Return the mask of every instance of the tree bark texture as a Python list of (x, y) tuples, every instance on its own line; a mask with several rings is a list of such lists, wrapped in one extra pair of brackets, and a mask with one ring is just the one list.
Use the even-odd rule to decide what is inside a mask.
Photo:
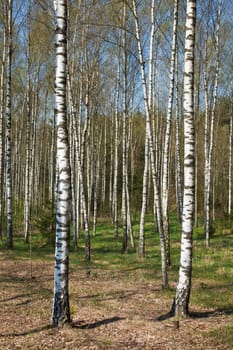
[(196, 1), (191, 0), (187, 0), (186, 21), (185, 46), (184, 59), (184, 97), (183, 101), (184, 117), (184, 183), (183, 206), (181, 245), (181, 249), (179, 275), (178, 286), (177, 284), (175, 303), (175, 312), (177, 316), (188, 316), (188, 310), (191, 287), (192, 269), (192, 240), (194, 212), (195, 188), (195, 138), (194, 115), (194, 55), (195, 35), (196, 13)]
[(70, 313), (68, 283), (69, 263), (69, 245), (70, 223), (71, 186), (70, 164), (69, 157), (69, 148), (67, 124), (66, 95), (67, 75), (66, 71), (67, 65), (67, 0), (58, 0), (55, 2), (56, 20), (56, 60), (55, 93), (55, 110), (56, 120), (57, 142), (57, 182), (56, 186), (57, 194), (56, 223), (56, 237), (55, 258), (54, 281), (54, 296), (52, 320), (53, 326), (58, 326), (58, 325), (70, 322)]

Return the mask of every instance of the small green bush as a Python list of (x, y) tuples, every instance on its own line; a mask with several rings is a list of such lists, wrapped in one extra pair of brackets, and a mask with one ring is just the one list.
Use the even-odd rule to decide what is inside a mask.
[(37, 230), (43, 241), (47, 244), (54, 246), (55, 244), (55, 215), (53, 215), (52, 211), (51, 206), (48, 207), (43, 209), (41, 214), (40, 217), (36, 218), (34, 221), (34, 226), (36, 230)]

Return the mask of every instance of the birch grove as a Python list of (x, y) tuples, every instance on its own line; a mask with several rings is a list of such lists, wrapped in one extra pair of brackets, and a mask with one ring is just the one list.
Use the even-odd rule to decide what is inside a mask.
[[(196, 11), (196, 1), (116, 1), (56, 0), (52, 2), (28, 0), (26, 4), (22, 1), (2, 0), (0, 4), (0, 237), (3, 245), (10, 250), (22, 242), (29, 251), (37, 244), (41, 247), (55, 248), (54, 293), (52, 321), (53, 326), (71, 322), (69, 302), (69, 251), (86, 269), (87, 276), (91, 276), (98, 260), (99, 251), (109, 253), (109, 234), (115, 245), (114, 254), (123, 254), (127, 261), (137, 255), (142, 267), (152, 258), (156, 267), (153, 272), (161, 278), (162, 288), (168, 288), (170, 273), (179, 263), (176, 259), (177, 248), (181, 251), (178, 281), (174, 305), (177, 317), (188, 315), (192, 275), (192, 249), (193, 215), (195, 215), (195, 232), (204, 232), (198, 239), (208, 248), (213, 234), (222, 227), (232, 231), (232, 103), (232, 21), (228, 10), (229, 0), (206, 0), (199, 3)], [(179, 230), (181, 224), (181, 244), (175, 237)]]

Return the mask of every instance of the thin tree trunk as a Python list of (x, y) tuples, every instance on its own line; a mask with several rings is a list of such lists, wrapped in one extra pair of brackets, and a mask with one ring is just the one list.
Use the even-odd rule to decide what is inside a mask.
[(7, 225), (7, 241), (6, 245), (8, 249), (13, 249), (13, 240), (12, 217), (12, 171), (11, 167), (12, 147), (11, 132), (12, 134), (11, 119), (11, 99), (12, 99), (11, 95), (12, 91), (11, 86), (11, 77), (12, 55), (12, 10), (13, 2), (12, 0), (8, 0), (7, 23), (7, 37), (6, 70), (6, 203)]
[[(97, 217), (98, 202), (99, 182), (100, 162), (100, 153), (102, 137), (102, 129), (100, 133), (96, 125), (95, 132), (96, 130), (94, 137), (95, 141), (94, 142), (94, 172), (93, 191), (93, 234), (95, 237), (96, 233)], [(98, 131), (98, 137), (97, 134), (96, 134)]]
[(177, 46), (177, 37), (178, 15), (178, 9), (179, 1), (175, 0), (174, 3), (173, 41), (172, 46), (171, 60), (170, 73), (170, 83), (168, 105), (167, 109), (166, 124), (166, 128), (164, 144), (163, 157), (163, 161), (162, 188), (162, 204), (163, 226), (163, 230), (165, 239), (166, 249), (167, 265), (171, 265), (170, 256), (170, 245), (169, 222), (168, 208), (169, 188), (169, 157), (170, 153), (171, 133), (172, 112), (174, 93), (175, 69), (176, 56)]
[(118, 237), (118, 185), (118, 158), (119, 138), (119, 130), (118, 109), (119, 98), (120, 80), (120, 50), (119, 48), (118, 57), (117, 80), (116, 88), (115, 109), (115, 139), (114, 160), (114, 170), (113, 191), (113, 213), (114, 233), (115, 237)]
[(230, 118), (229, 129), (229, 141), (228, 146), (229, 152), (228, 175), (228, 212), (229, 220), (231, 216), (232, 196), (232, 139), (233, 121), (233, 90), (231, 93)]
[(104, 128), (104, 156), (103, 163), (102, 178), (101, 195), (101, 200), (103, 204), (105, 203), (106, 191), (106, 175), (107, 157), (107, 120), (105, 117)]
[[(145, 156), (144, 167), (143, 180), (142, 203), (140, 219), (139, 237), (138, 256), (141, 258), (143, 258), (145, 254), (145, 220), (146, 208), (148, 193), (148, 185), (149, 163), (149, 141), (148, 132), (146, 132), (145, 149)], [(153, 71), (152, 67), (153, 61), (153, 49), (154, 43), (155, 21), (155, 1), (153, 0), (151, 2), (151, 23), (150, 46), (149, 69), (149, 78), (148, 105), (149, 111), (151, 110), (152, 102), (153, 88), (152, 90), (153, 82)]]
[(162, 277), (162, 285), (164, 289), (168, 286), (167, 271), (167, 262), (165, 244), (162, 221), (161, 204), (158, 186), (158, 180), (156, 175), (154, 154), (154, 150), (151, 132), (150, 119), (150, 114), (148, 102), (148, 97), (145, 74), (144, 63), (142, 52), (141, 35), (140, 36), (139, 21), (137, 12), (137, 8), (135, 0), (133, 0), (133, 9), (132, 9), (135, 19), (136, 35), (138, 47), (138, 52), (141, 71), (141, 76), (143, 88), (144, 102), (145, 106), (146, 118), (146, 142), (148, 138), (150, 156), (151, 162), (152, 176), (154, 191), (154, 201), (156, 209), (158, 229), (160, 236), (161, 257), (162, 273), (161, 271)]
[(5, 95), (4, 90), (5, 74), (4, 69), (5, 71), (5, 66), (6, 46), (6, 32), (4, 28), (3, 35), (3, 45), (2, 62), (1, 66), (0, 87), (0, 238), (2, 238), (2, 217), (4, 205), (3, 204), (3, 192), (4, 172), (4, 162), (3, 164), (4, 159), (3, 136), (3, 129), (4, 109), (4, 97)]
[[(211, 111), (209, 130), (209, 136), (208, 149), (206, 150), (207, 156), (205, 172), (205, 189), (204, 193), (205, 199), (204, 201), (205, 205), (205, 228), (206, 246), (209, 247), (210, 245), (211, 220), (210, 217), (210, 202), (211, 180), (212, 164), (213, 146), (214, 142), (213, 141), (214, 136), (215, 118), (216, 104), (217, 100), (218, 84), (219, 73), (220, 55), (219, 39), (220, 33), (220, 18), (222, 6), (222, 0), (219, 0), (218, 9), (218, 16), (216, 32), (216, 66), (215, 77), (213, 97), (213, 101)], [(207, 117), (208, 119), (208, 114)]]
[(182, 211), (183, 207), (182, 198), (182, 188), (181, 173), (181, 169), (180, 148), (180, 124), (179, 107), (179, 103), (178, 96), (179, 98), (178, 81), (178, 51), (177, 49), (176, 56), (176, 147), (176, 152), (175, 150), (176, 158), (176, 190), (177, 206), (177, 210), (180, 223), (182, 222)]
[(123, 233), (122, 250), (123, 254), (127, 252), (128, 239), (127, 226), (127, 212), (126, 183), (127, 172), (126, 159), (126, 130), (127, 108), (127, 60), (126, 37), (126, 3), (124, 0), (123, 7), (123, 31), (122, 36), (123, 58), (123, 113), (122, 128), (123, 126), (122, 135), (122, 217)]
[(26, 156), (25, 177), (24, 212), (24, 239), (25, 243), (29, 243), (29, 233), (30, 211), (30, 199), (29, 201), (30, 193), (29, 183), (31, 164), (30, 165), (31, 156), (31, 152), (30, 154), (31, 146), (31, 131), (30, 133), (31, 127), (31, 83), (30, 77), (31, 71), (30, 60), (31, 60), (30, 56), (31, 52), (30, 44), (31, 26), (31, 4), (30, 0), (29, 0), (28, 4), (27, 23), (28, 28), (27, 29), (27, 82), (26, 93), (27, 99), (27, 109), (26, 132)]
[[(129, 186), (128, 171), (126, 174), (126, 195), (127, 213), (127, 234), (129, 238), (130, 236), (131, 247), (134, 248), (135, 246), (133, 232), (131, 217), (130, 203)], [(130, 146), (130, 142), (132, 138), (131, 136), (132, 134), (132, 121), (130, 121), (129, 126), (128, 133), (128, 137), (126, 147), (126, 167), (128, 170), (129, 152)]]

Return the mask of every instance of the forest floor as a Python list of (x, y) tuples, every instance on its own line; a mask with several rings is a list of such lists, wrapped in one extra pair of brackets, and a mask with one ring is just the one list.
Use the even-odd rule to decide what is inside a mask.
[[(148, 349), (169, 350), (203, 349), (207, 350), (224, 349), (233, 349), (233, 344), (224, 341), (224, 331), (229, 339), (227, 332), (232, 333), (233, 317), (232, 309), (224, 310), (191, 306), (191, 318), (177, 322), (173, 318), (168, 318), (168, 313), (171, 308), (172, 300), (171, 296), (174, 291), (168, 295), (162, 291), (158, 281), (145, 278), (143, 269), (131, 268), (120, 270), (107, 268), (93, 269), (88, 276), (85, 269), (71, 264), (70, 269), (70, 300), (73, 325), (57, 329), (51, 328), (50, 324), (53, 288), (53, 262), (51, 257), (48, 261), (12, 258), (6, 250), (0, 253), (0, 350), (27, 349), (39, 350), (52, 349), (61, 350), (68, 349), (73, 350), (77, 349), (81, 350), (114, 349), (120, 350), (133, 349), (144, 350)], [(219, 291), (224, 293), (224, 287)]]

